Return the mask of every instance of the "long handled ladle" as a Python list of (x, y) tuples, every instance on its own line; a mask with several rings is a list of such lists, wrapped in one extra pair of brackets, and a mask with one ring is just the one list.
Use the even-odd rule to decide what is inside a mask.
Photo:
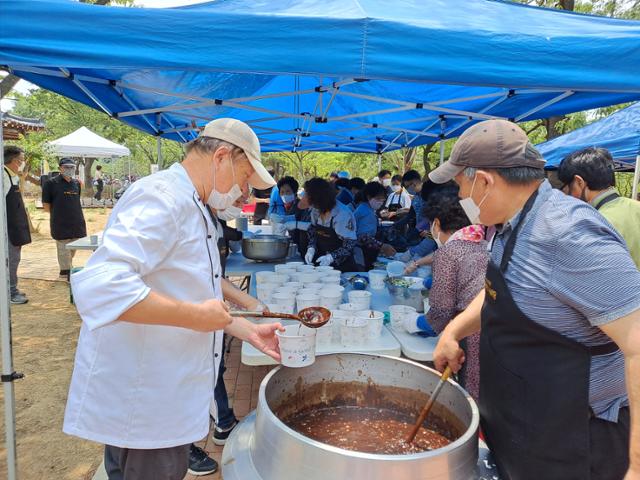
[(323, 307), (314, 307), (303, 308), (297, 315), (293, 314), (273, 312), (263, 311), (229, 311), (229, 314), (233, 317), (254, 317), (271, 318), (290, 319), (299, 321), (304, 325), (310, 328), (318, 328), (324, 325), (329, 321), (331, 314), (329, 310)]
[(416, 422), (406, 440), (406, 443), (412, 443), (416, 435), (429, 413), (434, 403), (442, 388), (450, 376), (452, 372), (449, 366), (447, 366), (440, 378), (438, 383), (435, 388), (428, 401), (420, 413)]

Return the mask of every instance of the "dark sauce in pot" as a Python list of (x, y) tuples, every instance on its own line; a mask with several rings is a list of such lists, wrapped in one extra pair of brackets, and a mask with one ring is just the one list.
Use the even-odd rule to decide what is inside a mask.
[(378, 454), (412, 454), (441, 448), (452, 442), (452, 432), (421, 428), (411, 444), (404, 442), (416, 420), (414, 415), (389, 408), (381, 408), (341, 405), (343, 406), (327, 406), (294, 413), (282, 419), (285, 424), (294, 430), (317, 441), (348, 450)]

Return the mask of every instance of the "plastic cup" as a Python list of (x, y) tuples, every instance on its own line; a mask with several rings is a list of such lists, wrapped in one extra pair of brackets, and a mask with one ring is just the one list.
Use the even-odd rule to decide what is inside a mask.
[(392, 261), (387, 264), (387, 272), (390, 277), (395, 277), (402, 276), (404, 272), (405, 268), (405, 264), (403, 262), (397, 261)]
[(275, 272), (269, 271), (260, 271), (255, 273), (255, 278), (258, 286), (259, 285), (263, 283), (277, 283), (277, 277)]
[(343, 295), (342, 291), (336, 290), (320, 290), (320, 304), (330, 310), (336, 309), (342, 302)]
[(271, 302), (271, 296), (280, 285), (276, 283), (261, 283), (263, 284), (258, 283), (256, 287), (256, 291), (258, 299), (263, 303), (267, 303)]
[(302, 288), (302, 283), (295, 281), (288, 281), (290, 282), (286, 282), (281, 286), (291, 288), (296, 290), (296, 292)]
[(364, 319), (351, 317), (352, 318), (344, 318), (340, 326), (341, 340), (342, 347), (360, 347), (364, 345), (368, 338), (368, 321)]
[(289, 261), (291, 262), (286, 262), (285, 266), (286, 265), (297, 270), (299, 266), (303, 266), (304, 264), (304, 262), (300, 261)]
[(287, 264), (280, 264), (274, 266), (274, 270), (275, 272), (281, 274), (279, 273), (285, 274), (290, 276), (297, 273), (297, 271), (295, 267), (288, 266)]
[(312, 265), (302, 264), (296, 266), (297, 271), (301, 273), (308, 273), (313, 272), (315, 271), (315, 267)]
[(280, 310), (280, 313), (292, 313), (295, 309), (296, 301), (296, 297), (290, 292), (280, 292), (276, 293), (273, 293), (271, 297), (271, 303), (277, 304)]
[(387, 277), (387, 272), (382, 270), (370, 270), (369, 273), (370, 288), (377, 290), (384, 289), (385, 285), (384, 281)]
[(320, 298), (316, 293), (303, 293), (297, 295), (295, 299), (296, 299), (297, 307), (298, 311), (302, 310), (302, 309), (315, 306), (319, 306)]
[(359, 310), (366, 310), (370, 309), (371, 299), (372, 295), (371, 292), (363, 290), (353, 290), (348, 293), (349, 302), (360, 306)]
[(298, 280), (299, 281), (303, 283), (303, 284), (316, 283), (321, 278), (321, 274), (320, 274), (316, 272), (301, 272), (297, 274)]
[(324, 284), (319, 282), (313, 282), (315, 283), (311, 283), (303, 284), (305, 289), (313, 290), (314, 291), (319, 293), (324, 288)]
[(415, 308), (410, 306), (404, 305), (392, 305), (389, 307), (390, 319), (391, 327), (395, 330), (400, 331), (404, 329), (404, 323), (405, 319), (411, 317), (415, 319), (417, 316), (417, 312)]
[(368, 329), (368, 338), (373, 339), (378, 339), (381, 335), (382, 329), (384, 321), (384, 313), (379, 311), (371, 310), (364, 310), (356, 313), (356, 318), (363, 319), (367, 321)]
[(325, 325), (316, 329), (316, 347), (325, 347), (329, 345), (333, 342), (334, 320), (330, 319)]
[(341, 279), (339, 275), (327, 274), (328, 275), (324, 275), (320, 278), (320, 282), (326, 285), (339, 285)]
[(289, 275), (282, 273), (275, 273), (274, 278), (273, 276), (273, 281), (277, 283), (282, 284), (289, 281), (290, 280)]
[(329, 266), (317, 266), (316, 268), (315, 266), (315, 271), (318, 272), (323, 273), (335, 271), (333, 267)]
[(360, 305), (352, 303), (344, 303), (338, 306), (339, 311), (340, 310), (348, 312), (356, 312), (364, 309), (360, 308)]
[(276, 331), (276, 336), (278, 337), (281, 356), (281, 365), (296, 368), (312, 365), (315, 361), (316, 343), (316, 330), (300, 325), (291, 325), (285, 327), (285, 332)]

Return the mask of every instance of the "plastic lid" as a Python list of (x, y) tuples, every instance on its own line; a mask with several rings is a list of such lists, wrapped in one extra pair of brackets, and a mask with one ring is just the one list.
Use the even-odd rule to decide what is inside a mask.
[(405, 268), (405, 264), (403, 262), (397, 261), (392, 261), (387, 264), (387, 272), (389, 276), (393, 277), (402, 276), (404, 272)]

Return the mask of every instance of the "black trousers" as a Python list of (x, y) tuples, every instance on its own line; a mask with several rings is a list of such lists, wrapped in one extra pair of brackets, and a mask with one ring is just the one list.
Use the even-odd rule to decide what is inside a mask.
[(592, 417), (590, 421), (590, 440), (591, 480), (623, 480), (629, 465), (629, 446), (630, 416), (628, 407), (622, 407), (619, 412), (618, 422), (615, 423)]
[(183, 480), (188, 471), (189, 457), (189, 444), (175, 447), (155, 449), (134, 449), (122, 448), (106, 445), (104, 456), (105, 469), (109, 480)]

